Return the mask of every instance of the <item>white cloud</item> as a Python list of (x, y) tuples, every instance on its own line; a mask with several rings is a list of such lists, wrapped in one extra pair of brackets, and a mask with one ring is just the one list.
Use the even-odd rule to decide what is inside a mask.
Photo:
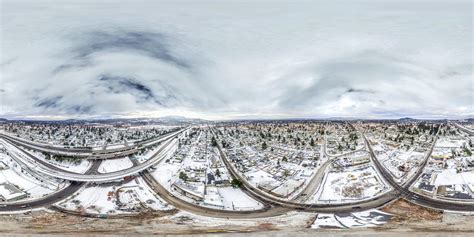
[(381, 1), (348, 2), (329, 1), (287, 2), (187, 2), (128, 1), (120, 3), (105, 1), (2, 1), (1, 44), (1, 115), (6, 117), (51, 116), (74, 117), (105, 116), (158, 116), (172, 114), (213, 118), (269, 117), (329, 117), (333, 116), (380, 117), (418, 116), (425, 117), (464, 117), (473, 115), (472, 3), (468, 1), (411, 2)]

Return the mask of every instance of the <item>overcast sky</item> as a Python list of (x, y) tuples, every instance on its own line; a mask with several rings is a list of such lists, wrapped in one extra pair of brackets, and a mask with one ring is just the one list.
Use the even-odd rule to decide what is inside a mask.
[(212, 119), (253, 118), (316, 118), (339, 117), (394, 118), (407, 116), (421, 118), (459, 118), (473, 116), (474, 93), (473, 66), (473, 1), (392, 1), (388, 0), (287, 2), (259, 1), (174, 2), (144, 1), (1, 1), (1, 32), (0, 77), (1, 117), (20, 118), (156, 117), (174, 115)]

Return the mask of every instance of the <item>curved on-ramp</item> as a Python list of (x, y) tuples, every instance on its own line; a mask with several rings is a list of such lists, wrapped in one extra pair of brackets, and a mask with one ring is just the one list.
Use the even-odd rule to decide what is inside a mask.
[[(57, 178), (67, 180), (73, 181), (88, 182), (101, 182), (112, 181), (117, 180), (129, 176), (134, 175), (154, 165), (162, 159), (165, 155), (168, 147), (180, 133), (180, 131), (167, 135), (163, 137), (159, 140), (161, 147), (153, 154), (151, 158), (144, 162), (138, 165), (132, 167), (128, 169), (107, 173), (101, 174), (92, 173), (82, 174), (69, 172), (57, 167), (54, 167), (43, 164), (43, 162), (39, 162), (35, 163), (38, 172)], [(30, 157), (31, 157), (38, 161), (39, 159), (34, 157), (30, 153)]]
[[(50, 194), (44, 197), (32, 200), (25, 201), (21, 201), (9, 203), (8, 202), (0, 203), (0, 212), (7, 212), (22, 211), (29, 210), (35, 208), (46, 207), (59, 202), (65, 199), (80, 190), (86, 183), (84, 182), (71, 182), (71, 184), (65, 188), (59, 191)], [(93, 164), (85, 173), (92, 173), (96, 172), (100, 165), (102, 161), (98, 160), (93, 162)]]

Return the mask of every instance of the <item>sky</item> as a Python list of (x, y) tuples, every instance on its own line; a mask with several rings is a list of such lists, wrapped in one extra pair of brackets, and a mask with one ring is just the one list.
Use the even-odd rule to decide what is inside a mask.
[(137, 117), (159, 117), (173, 115), (211, 119), (329, 118), (334, 117), (361, 118), (465, 118), (474, 116), (473, 43), (473, 1), (440, 0), (436, 1), (355, 0), (351, 1), (133, 1), (52, 1), (0, 0), (0, 117), (39, 119)]

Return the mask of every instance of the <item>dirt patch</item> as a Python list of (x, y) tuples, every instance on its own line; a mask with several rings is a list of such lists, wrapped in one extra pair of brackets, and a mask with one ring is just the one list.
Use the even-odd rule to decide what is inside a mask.
[(403, 222), (407, 221), (411, 222), (418, 221), (441, 221), (443, 217), (443, 213), (441, 211), (437, 211), (420, 206), (413, 204), (402, 199), (401, 199), (381, 209), (383, 211), (394, 215), (390, 222)]
[[(181, 212), (176, 214), (161, 217), (150, 214), (132, 218), (113, 218), (105, 219), (84, 217), (49, 211), (34, 211), (28, 214), (6, 215), (0, 215), (0, 233), (39, 234), (124, 234), (128, 235), (179, 234), (231, 233), (237, 232), (242, 233), (280, 233), (280, 231), (293, 231), (313, 233), (324, 233), (328, 230), (306, 228), (315, 218), (316, 214), (295, 212), (272, 218), (232, 220), (203, 217)], [(474, 232), (474, 216), (465, 214), (441, 213), (413, 205), (400, 200), (382, 210), (395, 215), (390, 222), (377, 228), (368, 228), (337, 230), (339, 232), (369, 231), (376, 232), (382, 231), (397, 232), (443, 232), (459, 233)]]
[(393, 216), (389, 222), (381, 227), (380, 230), (405, 231), (428, 232), (438, 232), (461, 233), (470, 233), (474, 232), (474, 219), (472, 215), (459, 213), (443, 212), (430, 209), (413, 204), (403, 200), (399, 200), (383, 208), (382, 211), (392, 214)]
[(260, 223), (258, 226), (259, 229), (263, 231), (273, 230), (277, 230), (277, 228), (271, 223)]

